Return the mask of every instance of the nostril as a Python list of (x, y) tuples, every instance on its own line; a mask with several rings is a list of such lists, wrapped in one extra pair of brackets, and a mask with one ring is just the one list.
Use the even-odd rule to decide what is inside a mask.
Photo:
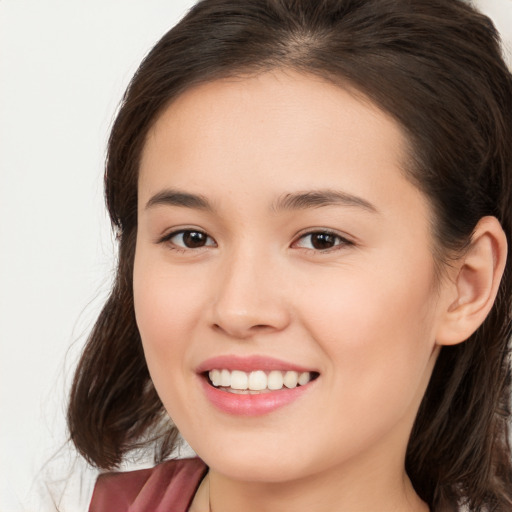
[(248, 338), (257, 333), (269, 332), (275, 330), (273, 326), (265, 324), (260, 324), (250, 325), (250, 323), (246, 323), (245, 325), (241, 323), (230, 322), (225, 324), (219, 323), (213, 323), (212, 327), (215, 331), (220, 332), (229, 336), (242, 339)]

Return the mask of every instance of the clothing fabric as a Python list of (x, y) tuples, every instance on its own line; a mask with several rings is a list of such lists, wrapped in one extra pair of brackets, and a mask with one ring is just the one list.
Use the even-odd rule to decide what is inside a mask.
[(189, 458), (166, 461), (152, 468), (127, 472), (107, 473), (100, 475), (97, 480), (88, 512), (187, 512), (198, 488), (207, 471), (207, 467), (199, 458)]

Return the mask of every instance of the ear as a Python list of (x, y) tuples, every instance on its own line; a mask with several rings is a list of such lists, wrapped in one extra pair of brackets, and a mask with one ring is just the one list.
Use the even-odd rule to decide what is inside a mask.
[(507, 241), (506, 236), (498, 220), (494, 217), (484, 217), (478, 223), (473, 233), (470, 245), (462, 257), (455, 262), (455, 267), (453, 272), (454, 278), (443, 285), (444, 306), (441, 312), (442, 316), (437, 333), (436, 340), (437, 345), (452, 345), (460, 343), (469, 338), (485, 320), (494, 303), (505, 267), (507, 254)]

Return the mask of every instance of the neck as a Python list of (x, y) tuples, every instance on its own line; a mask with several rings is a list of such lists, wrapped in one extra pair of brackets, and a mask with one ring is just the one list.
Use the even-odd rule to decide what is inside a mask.
[(203, 493), (203, 506), (197, 510), (208, 510), (208, 506), (204, 501), (208, 499), (211, 512), (237, 512), (241, 510), (245, 512), (271, 512), (280, 511), (309, 512), (313, 510), (317, 512), (375, 512), (428, 512), (428, 507), (416, 494), (405, 472), (396, 472), (392, 474), (388, 471), (382, 471), (382, 475), (375, 471), (364, 474), (348, 474), (344, 468), (334, 469), (289, 482), (245, 482), (232, 479), (211, 470), (206, 478)]

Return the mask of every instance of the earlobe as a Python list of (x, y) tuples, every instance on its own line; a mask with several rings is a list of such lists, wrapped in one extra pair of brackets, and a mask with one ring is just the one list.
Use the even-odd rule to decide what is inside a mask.
[(505, 267), (507, 252), (507, 243), (506, 236), (498, 220), (494, 217), (485, 217), (480, 220), (475, 228), (470, 245), (464, 254), (456, 263), (456, 274), (454, 279), (449, 285), (448, 295), (449, 299), (446, 303), (446, 308), (436, 336), (437, 345), (452, 345), (463, 342), (471, 336), (483, 322), (493, 306)]

